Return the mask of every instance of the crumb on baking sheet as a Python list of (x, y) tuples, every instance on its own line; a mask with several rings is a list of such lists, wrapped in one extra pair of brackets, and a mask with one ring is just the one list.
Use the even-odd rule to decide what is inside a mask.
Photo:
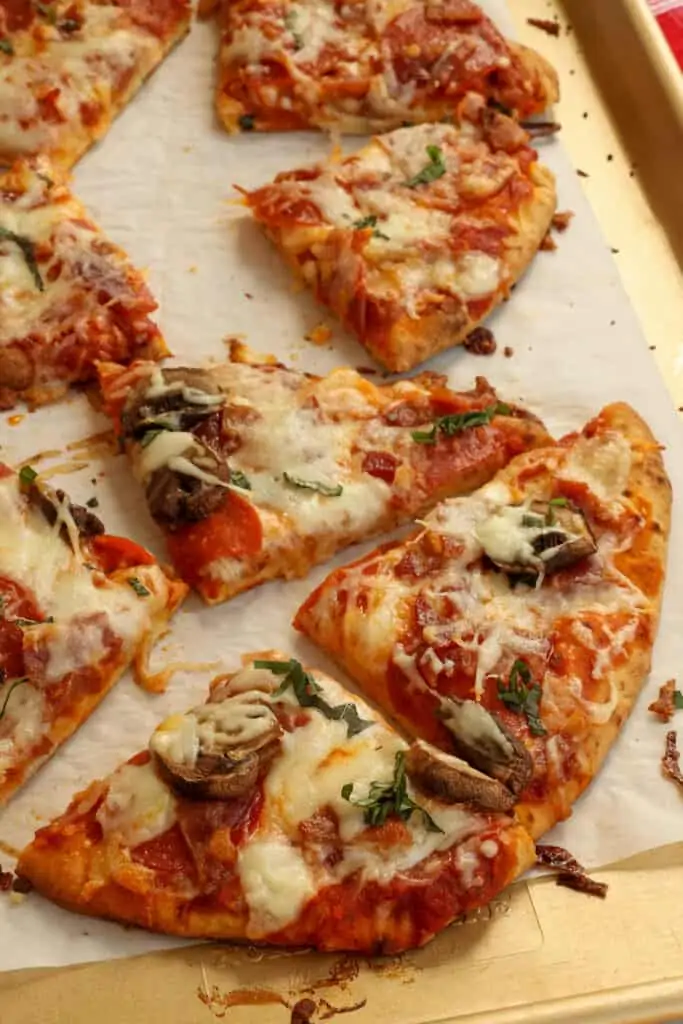
[(672, 678), (665, 682), (660, 688), (658, 696), (653, 702), (648, 705), (648, 710), (657, 716), (662, 722), (669, 722), (677, 710), (683, 709), (683, 694), (676, 687), (676, 681)]
[(491, 355), (496, 351), (497, 345), (495, 338), (491, 330), (481, 326), (476, 328), (468, 334), (464, 341), (464, 348), (469, 352), (478, 355)]
[(540, 30), (551, 36), (557, 37), (560, 33), (561, 27), (559, 22), (551, 19), (533, 18), (526, 18), (527, 24)]
[(589, 178), (590, 176), (588, 173), (581, 169), (577, 169), (576, 174), (580, 177), (585, 178)]
[(503, 350), (503, 354), (505, 358), (511, 358), (514, 354), (514, 349), (510, 346), (505, 346)]
[(558, 211), (552, 216), (551, 224), (553, 229), (559, 232), (563, 232), (567, 230), (574, 216), (574, 212), (570, 210)]
[(188, 267), (188, 272), (192, 274), (196, 274), (198, 270), (197, 264), (193, 264)]
[(329, 326), (321, 322), (313, 327), (313, 328), (304, 335), (305, 339), (317, 345), (324, 345), (332, 338), (332, 331)]
[(545, 234), (538, 248), (542, 251), (554, 251), (557, 249), (557, 245), (551, 234), (550, 230)]

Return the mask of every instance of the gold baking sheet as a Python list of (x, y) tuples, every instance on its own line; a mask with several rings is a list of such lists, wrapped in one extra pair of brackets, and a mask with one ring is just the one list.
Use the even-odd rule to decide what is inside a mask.
[[(423, 952), (372, 965), (347, 958), (282, 956), (206, 946), (127, 960), (49, 971), (26, 971), (0, 975), (0, 1024), (206, 1024), (222, 1018), (236, 1024), (290, 1024), (292, 1003), (310, 995), (318, 1005), (315, 1021), (366, 1000), (365, 1005), (348, 1016), (349, 1024), (546, 1024), (625, 1024), (683, 1019), (683, 843), (633, 859), (597, 876), (613, 885), (604, 903), (561, 889), (550, 880), (518, 885), (492, 907), (489, 919), (457, 925)], [(565, 96), (557, 114), (564, 127), (563, 137), (576, 166), (590, 176), (581, 179), (617, 261), (627, 289), (676, 404), (682, 406), (683, 289), (675, 254), (683, 252), (682, 149), (675, 110), (623, 0), (569, 0), (563, 5), (545, 0), (510, 0), (522, 38), (550, 56), (560, 70)], [(559, 17), (564, 30), (556, 39), (525, 25), (527, 17)]]

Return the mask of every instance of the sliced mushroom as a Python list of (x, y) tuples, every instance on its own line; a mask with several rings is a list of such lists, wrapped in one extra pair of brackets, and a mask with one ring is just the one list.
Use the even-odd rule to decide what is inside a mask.
[(451, 733), (455, 752), (486, 775), (499, 781), (516, 797), (524, 788), (532, 776), (533, 764), (531, 756), (523, 744), (509, 733), (495, 714), (487, 710), (478, 702), (450, 697), (443, 699), (437, 714)]
[(529, 504), (505, 506), (477, 525), (476, 533), (484, 552), (497, 567), (512, 575), (546, 575), (568, 566), (594, 553), (597, 549), (595, 540), (582, 512), (569, 504), (535, 501)]
[(179, 430), (189, 429), (217, 412), (224, 403), (225, 397), (216, 383), (207, 372), (196, 368), (178, 367), (165, 369), (157, 368), (150, 379), (143, 380), (128, 396), (121, 417), (123, 434), (127, 437), (140, 437), (148, 430), (156, 428)]
[(150, 748), (164, 777), (174, 789), (183, 795), (196, 799), (221, 800), (232, 799), (248, 794), (280, 749), (282, 729), (270, 706), (263, 699), (263, 694), (253, 691), (245, 694), (239, 694), (220, 703), (205, 704), (183, 715), (172, 716), (160, 725), (151, 737)]
[(156, 521), (175, 528), (186, 523), (199, 521), (218, 509), (225, 499), (230, 473), (227, 463), (200, 442), (196, 441), (152, 472), (146, 484), (146, 496), (151, 515)]
[(406, 757), (406, 771), (410, 779), (425, 792), (431, 794), (448, 803), (471, 803), (492, 811), (510, 811), (516, 801), (513, 793), (500, 782), (473, 768), (462, 759), (445, 753), (423, 741), (419, 740), (411, 745)]
[(68, 544), (72, 543), (70, 529), (78, 532), (79, 536), (94, 536), (104, 533), (104, 525), (97, 516), (84, 507), (71, 503), (62, 489), (53, 490), (43, 483), (39, 484), (32, 482), (22, 488), (29, 500), (42, 514), (51, 527), (59, 519), (61, 523), (59, 532), (61, 537)]

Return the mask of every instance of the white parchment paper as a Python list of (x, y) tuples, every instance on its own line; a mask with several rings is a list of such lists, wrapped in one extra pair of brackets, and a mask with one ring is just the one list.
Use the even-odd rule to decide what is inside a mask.
[[(212, 99), (215, 34), (212, 26), (200, 24), (154, 76), (104, 140), (76, 168), (74, 188), (112, 238), (149, 272), (150, 284), (160, 303), (159, 321), (179, 362), (225, 358), (224, 336), (241, 333), (251, 345), (307, 370), (324, 372), (340, 364), (367, 365), (370, 357), (303, 292), (295, 290), (289, 272), (252, 222), (230, 203), (233, 182), (252, 187), (270, 180), (278, 171), (326, 157), (330, 142), (317, 134), (227, 136), (214, 121)], [(507, 305), (491, 319), (499, 352), (483, 359), (457, 349), (432, 361), (457, 387), (470, 387), (475, 374), (485, 374), (505, 397), (527, 403), (556, 434), (579, 427), (609, 400), (628, 400), (646, 417), (668, 450), (666, 457), (676, 496), (683, 493), (683, 433), (620, 283), (615, 265), (559, 142), (543, 143), (540, 154), (557, 175), (561, 208), (574, 210), (576, 217), (554, 253), (541, 253)], [(683, 667), (683, 577), (675, 570), (683, 564), (683, 522), (675, 507), (666, 598), (652, 674), (599, 779), (577, 804), (572, 818), (549, 835), (589, 866), (603, 865), (655, 846), (683, 839), (683, 801), (677, 789), (659, 774), (665, 729), (646, 711), (660, 684)], [(173, 709), (183, 710), (202, 699), (213, 672), (178, 673), (163, 696), (148, 696), (126, 676), (77, 734), (0, 815), (0, 842), (21, 848), (37, 828), (63, 809), (74, 792), (144, 747), (155, 724)], [(327, 668), (324, 658), (290, 630), (291, 614), (330, 568), (328, 564), (304, 580), (260, 588), (212, 610), (191, 597), (157, 651), (156, 660), (216, 661), (234, 668), (241, 652), (276, 645)], [(178, 944), (172, 940), (70, 914), (33, 895), (19, 907), (0, 899), (0, 944), (3, 970), (133, 955)], [(122, 456), (105, 456), (58, 480), (79, 501), (97, 494), (108, 531), (126, 534), (162, 555), (163, 547)], [(0, 420), (0, 458), (14, 462), (46, 449), (62, 448), (109, 426), (80, 395), (65, 403), (33, 413), (17, 427)], [(331, 345), (319, 348), (303, 340), (304, 333), (323, 320), (335, 329)], [(484, 5), (505, 29), (511, 27), (502, 0), (492, 0)], [(0, 848), (0, 863), (10, 867), (11, 860)], [(512, 346), (514, 357), (503, 358), (503, 347)], [(360, 549), (335, 560), (340, 565)]]

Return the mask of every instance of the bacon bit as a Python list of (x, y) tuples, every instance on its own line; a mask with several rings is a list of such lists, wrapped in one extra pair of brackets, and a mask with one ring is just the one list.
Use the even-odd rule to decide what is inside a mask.
[(680, 754), (677, 745), (677, 732), (672, 730), (667, 733), (665, 751), (662, 761), (662, 766), (664, 774), (675, 782), (683, 789), (683, 774), (681, 771), (679, 763)]
[(468, 334), (464, 341), (464, 347), (467, 351), (477, 355), (491, 355), (496, 351), (497, 345), (493, 333), (487, 328), (481, 326), (476, 328)]
[(559, 211), (554, 214), (551, 222), (553, 229), (559, 232), (563, 232), (567, 230), (574, 216), (574, 212), (569, 210), (565, 211)]
[(607, 895), (608, 887), (606, 883), (599, 882), (589, 877), (580, 863), (566, 850), (559, 846), (547, 845), (536, 845), (537, 862), (539, 866), (557, 869), (556, 884), (604, 899)]
[(559, 22), (550, 19), (532, 18), (527, 18), (526, 20), (529, 25), (538, 29), (553, 37), (559, 36), (561, 27)]
[(514, 350), (513, 348), (509, 346), (505, 346), (503, 351), (504, 357), (509, 358), (511, 358), (514, 354)]
[(648, 710), (652, 712), (659, 717), (662, 722), (669, 722), (673, 716), (676, 710), (675, 695), (676, 692), (674, 679), (670, 679), (660, 687), (658, 698), (648, 706)]
[(305, 339), (317, 345), (322, 345), (327, 343), (332, 336), (332, 331), (330, 327), (323, 323), (319, 323), (313, 329), (304, 335)]
[(549, 230), (545, 235), (539, 247), (540, 251), (554, 251), (557, 249), (557, 245)]
[(291, 1012), (291, 1024), (311, 1024), (311, 1019), (317, 1008), (315, 1003), (312, 999), (304, 998), (295, 1003)]

